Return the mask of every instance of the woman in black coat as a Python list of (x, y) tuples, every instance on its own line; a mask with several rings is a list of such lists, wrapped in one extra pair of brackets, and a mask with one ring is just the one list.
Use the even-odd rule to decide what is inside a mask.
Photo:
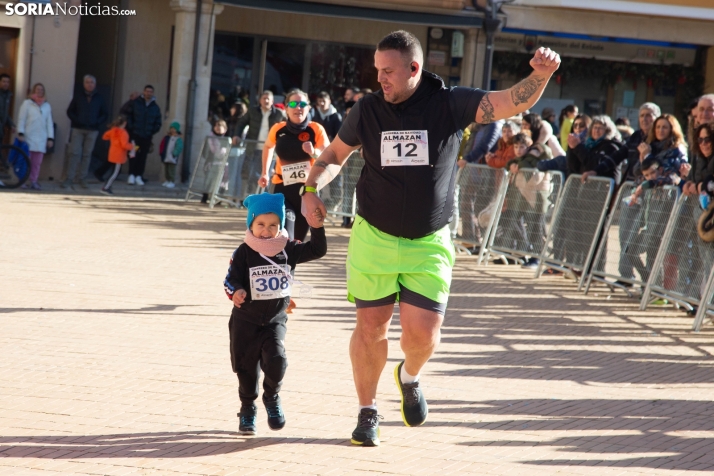
[(620, 171), (618, 166), (612, 158), (622, 147), (620, 134), (610, 117), (606, 115), (593, 116), (587, 139), (583, 142), (576, 134), (570, 134), (568, 138), (567, 164), (569, 174), (583, 174), (585, 179), (588, 176), (597, 176), (613, 178), (616, 184), (620, 182)]

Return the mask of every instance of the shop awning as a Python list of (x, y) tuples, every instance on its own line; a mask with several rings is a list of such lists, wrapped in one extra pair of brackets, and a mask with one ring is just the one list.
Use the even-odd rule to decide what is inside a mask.
[(333, 17), (362, 19), (366, 20), (416, 24), (448, 28), (482, 28), (483, 18), (472, 13), (456, 14), (437, 14), (429, 12), (402, 11), (320, 3), (289, 0), (218, 0), (217, 3), (255, 9), (277, 11), (298, 14), (303, 14)]

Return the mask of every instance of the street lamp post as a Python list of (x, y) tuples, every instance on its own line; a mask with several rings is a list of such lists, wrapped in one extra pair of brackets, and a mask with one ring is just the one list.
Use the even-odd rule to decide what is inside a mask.
[(483, 27), (486, 33), (486, 52), (484, 60), (484, 65), (482, 89), (489, 90), (491, 81), (494, 46), (494, 39), (495, 35), (503, 26), (502, 21), (498, 16), (498, 11), (503, 4), (507, 3), (511, 3), (516, 0), (488, 0), (488, 4), (490, 8), (488, 16), (483, 20)]

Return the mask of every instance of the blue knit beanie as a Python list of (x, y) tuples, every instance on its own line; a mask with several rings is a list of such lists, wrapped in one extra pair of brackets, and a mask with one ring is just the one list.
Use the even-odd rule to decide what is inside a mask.
[(264, 193), (249, 196), (244, 199), (243, 204), (247, 209), (247, 225), (249, 230), (256, 216), (267, 213), (273, 213), (277, 215), (280, 221), (280, 226), (283, 230), (285, 223), (285, 200), (283, 193)]

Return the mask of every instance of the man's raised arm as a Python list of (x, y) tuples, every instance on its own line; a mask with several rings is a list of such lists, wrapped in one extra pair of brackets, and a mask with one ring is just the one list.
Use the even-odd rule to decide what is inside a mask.
[(478, 108), (475, 119), (476, 123), (487, 124), (502, 119), (509, 118), (530, 108), (539, 100), (550, 78), (560, 65), (560, 56), (548, 48), (541, 47), (535, 53), (529, 64), (535, 69), (529, 76), (507, 90), (491, 92), (487, 92), (483, 97)]
[[(332, 181), (338, 174), (342, 166), (346, 161), (352, 152), (360, 146), (350, 146), (344, 143), (338, 135), (322, 153), (312, 166), (310, 173), (305, 183), (305, 188), (312, 187), (319, 190)], [(322, 226), (326, 213), (326, 209), (321, 199), (314, 193), (307, 192), (302, 197), (302, 213), (310, 226), (315, 227)]]

